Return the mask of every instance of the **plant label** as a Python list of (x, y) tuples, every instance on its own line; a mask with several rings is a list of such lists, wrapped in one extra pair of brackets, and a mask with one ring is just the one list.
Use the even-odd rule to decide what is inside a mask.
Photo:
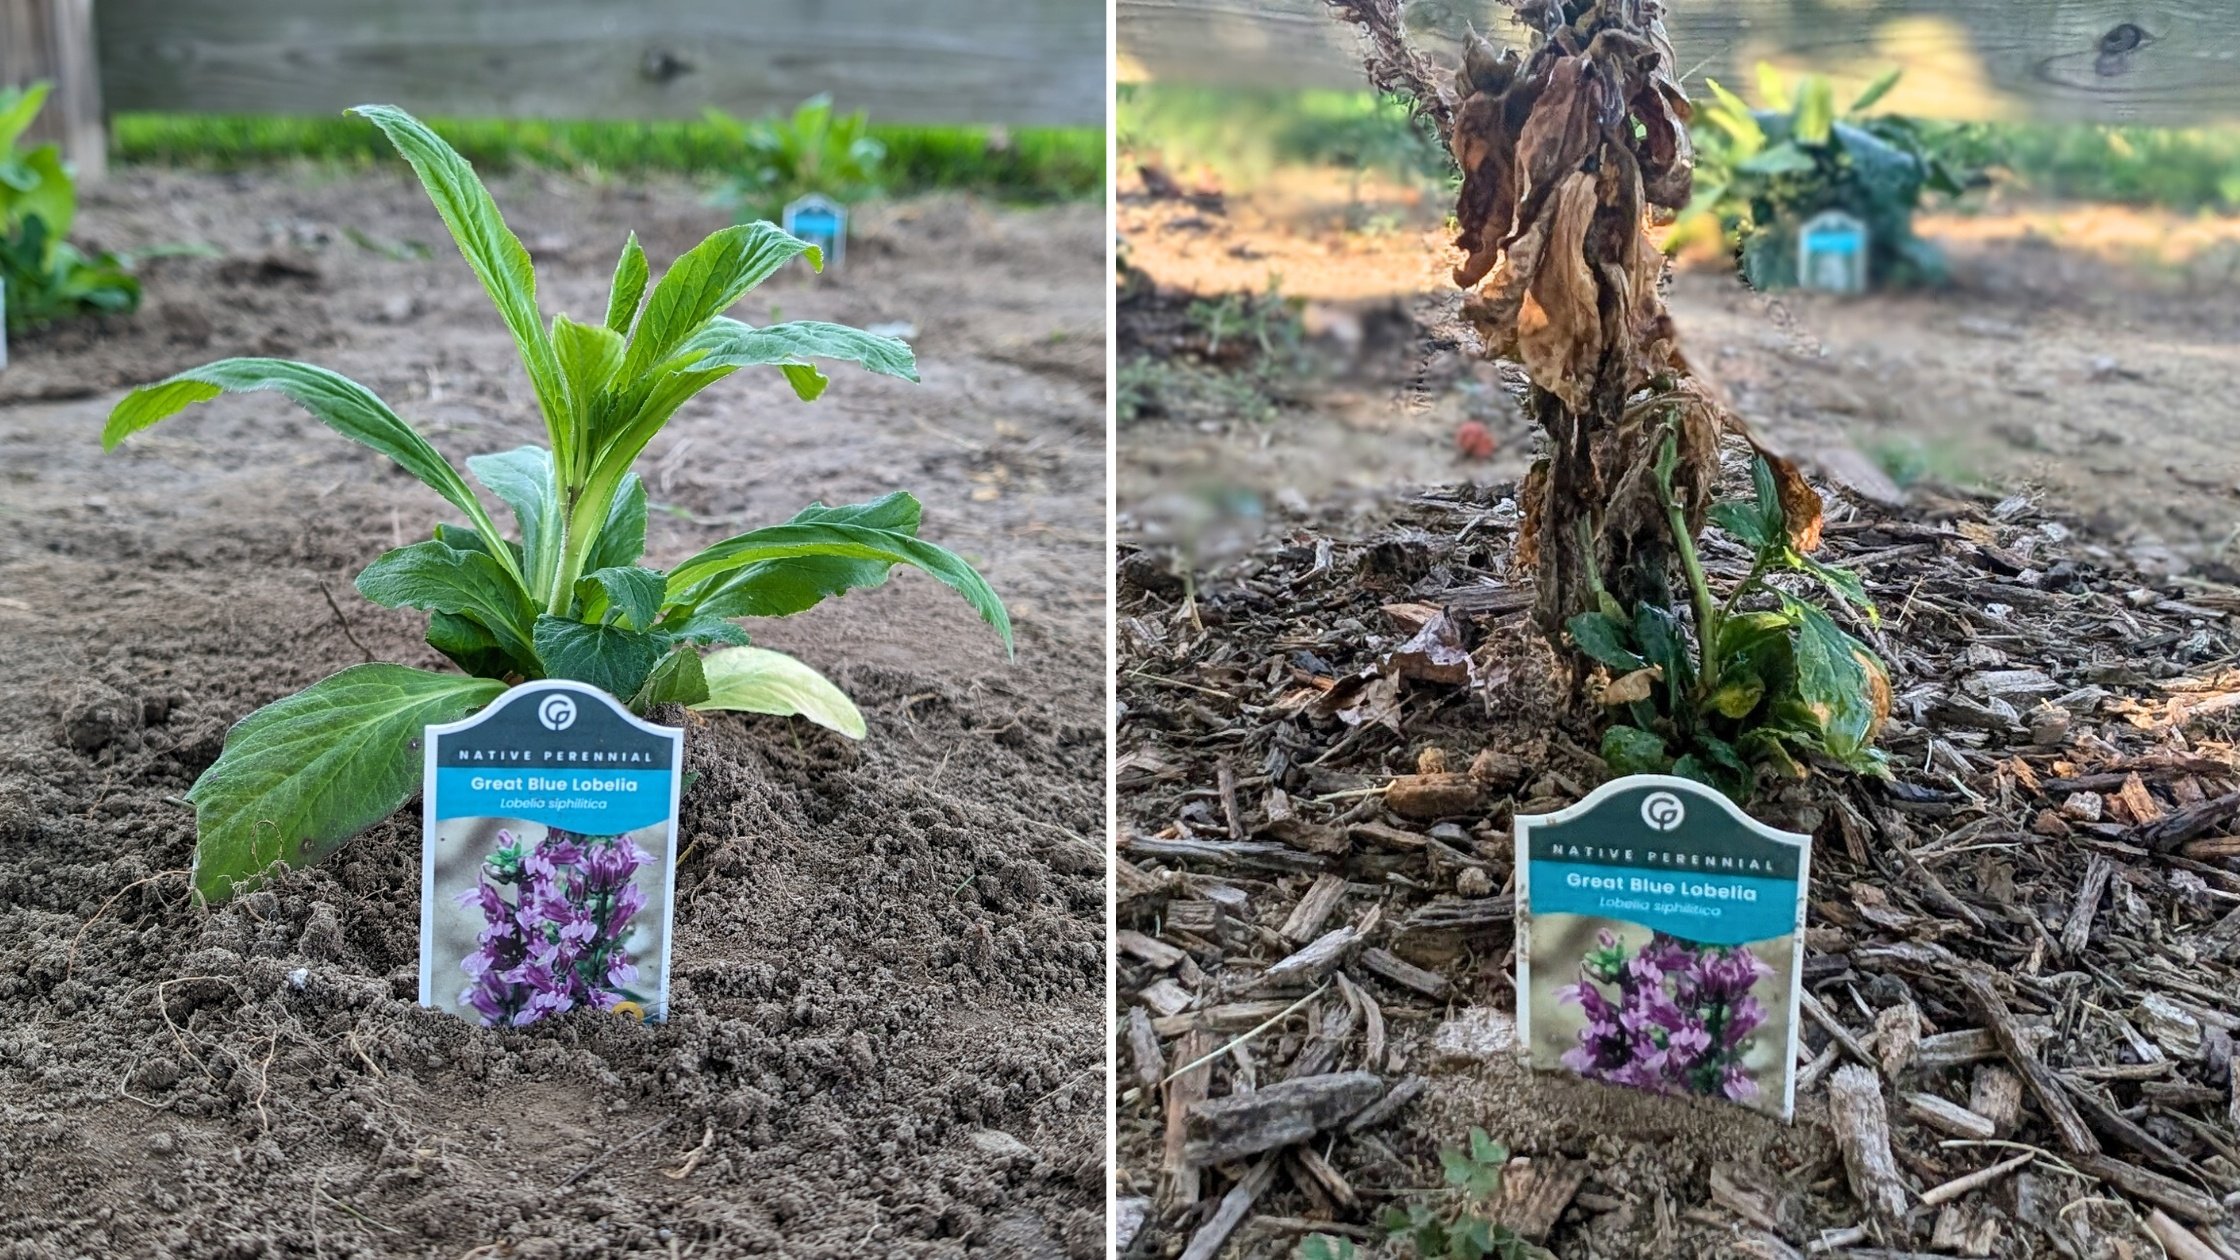
[(787, 205), (783, 210), (781, 227), (788, 233), (819, 248), (822, 253), (824, 270), (828, 272), (839, 269), (844, 259), (849, 211), (845, 206), (817, 194), (809, 194)]
[(666, 1016), (683, 731), (641, 722), (605, 692), (582, 683), (554, 680), (516, 686), (470, 719), (426, 727), (419, 1001), (487, 1027), (518, 1026), (584, 1006), (659, 1021)]
[(1729, 1100), (1787, 1119), (1792, 1115), (1810, 836), (1774, 830), (1750, 818), (1719, 792), (1688, 779), (1637, 774), (1606, 783), (1571, 809), (1516, 819), (1518, 1029), (1532, 1066), (1657, 1093)]
[(1806, 221), (1798, 235), (1798, 282), (1801, 288), (1845, 294), (1862, 294), (1867, 289), (1868, 229), (1862, 220), (1844, 211), (1829, 209)]

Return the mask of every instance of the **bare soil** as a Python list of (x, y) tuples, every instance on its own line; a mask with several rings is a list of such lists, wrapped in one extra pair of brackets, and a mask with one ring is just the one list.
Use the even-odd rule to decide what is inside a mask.
[[(350, 586), (360, 566), (443, 518), (433, 495), (277, 400), (226, 400), (102, 455), (97, 433), (119, 389), (233, 353), (299, 356), (354, 375), (423, 427), (452, 459), (542, 438), (507, 337), (402, 167), (356, 176), (309, 169), (228, 177), (128, 170), (93, 195), (83, 230), (110, 249), (194, 242), (213, 255), (151, 260), (139, 316), (18, 341), (0, 391), (0, 981), (0, 1255), (73, 1256), (1093, 1256), (1103, 1246), (1103, 254), (1097, 206), (1017, 212), (952, 198), (876, 208), (863, 218), (844, 274), (778, 278), (742, 314), (914, 325), (924, 385), (844, 374), (817, 405), (798, 405), (776, 375), (733, 377), (690, 405), (651, 452), (655, 562), (800, 508), (909, 488), (927, 502), (926, 535), (966, 554), (1006, 598), (1020, 630), (1016, 662), (950, 592), (912, 574), (752, 633), (826, 671), (858, 700), (872, 731), (859, 745), (801, 723), (730, 715), (688, 720), (688, 763), (703, 776), (684, 798), (671, 1021), (649, 1028), (588, 1012), (498, 1033), (415, 1007), (417, 825), (410, 810), (370, 830), (330, 861), (210, 913), (187, 901), (193, 817), (180, 798), (244, 712), (366, 657), (437, 667), (417, 617), (371, 607)], [(597, 311), (625, 231), (634, 228), (659, 264), (722, 223), (683, 183), (627, 187), (524, 174), (493, 189), (539, 262), (546, 310)]]

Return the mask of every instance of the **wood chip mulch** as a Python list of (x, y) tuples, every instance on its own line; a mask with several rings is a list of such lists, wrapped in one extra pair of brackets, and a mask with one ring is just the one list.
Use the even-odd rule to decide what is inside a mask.
[[(1759, 817), (1815, 835), (1798, 1124), (1825, 1124), (1842, 1160), (1767, 1177), (1723, 1164), (1707, 1169), (1682, 1213), (1725, 1239), (1720, 1255), (2240, 1257), (2240, 1098), (2231, 1064), (2240, 1008), (2240, 660), (2233, 623), (2240, 591), (2128, 575), (2031, 502), (1926, 498), (1901, 514), (1832, 499), (1823, 560), (1859, 571), (1881, 610), (1881, 625), (1849, 624), (1891, 664), (1890, 780), (1820, 774), (1753, 803)], [(1345, 1236), (1375, 1255), (1381, 1209), (1438, 1179), (1421, 1155), (1463, 1135), (1410, 1129), (1428, 1080), (1410, 1067), (1432, 1027), (1470, 1007), (1511, 1012), (1512, 816), (1574, 803), (1604, 777), (1590, 716), (1568, 709), (1556, 659), (1526, 623), (1530, 578), (1512, 570), (1517, 512), (1506, 488), (1422, 494), (1361, 537), (1294, 530), (1188, 588), (1156, 554), (1124, 551), (1120, 564), (1119, 1074), (1121, 1227), (1128, 1256), (1287, 1255), (1308, 1231)], [(1596, 1254), (1594, 1219), (1625, 1208), (1623, 1186), (1578, 1162), (1573, 1176), (1517, 1177), (1501, 1215), (1560, 1256)], [(1715, 584), (1741, 577), (1744, 555), (1715, 536), (1704, 544)]]

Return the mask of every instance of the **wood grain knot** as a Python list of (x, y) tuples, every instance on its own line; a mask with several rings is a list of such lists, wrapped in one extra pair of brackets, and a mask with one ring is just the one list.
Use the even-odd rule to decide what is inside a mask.
[(2151, 36), (2136, 23), (2124, 22), (2113, 27), (2101, 36), (2098, 42), (2095, 69), (2098, 75), (2105, 77), (2121, 75), (2130, 69), (2130, 55), (2151, 43)]
[(644, 78), (657, 83), (666, 83), (694, 70), (694, 66), (667, 49), (655, 47), (647, 50), (641, 64), (641, 72)]

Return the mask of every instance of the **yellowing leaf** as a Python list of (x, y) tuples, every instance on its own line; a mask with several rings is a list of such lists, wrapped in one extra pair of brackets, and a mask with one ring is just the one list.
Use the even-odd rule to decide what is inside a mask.
[(723, 649), (709, 654), (702, 660), (709, 698), (691, 706), (696, 711), (724, 710), (804, 717), (853, 739), (862, 739), (868, 730), (861, 714), (845, 694), (821, 674), (793, 657), (766, 648), (744, 646)]

